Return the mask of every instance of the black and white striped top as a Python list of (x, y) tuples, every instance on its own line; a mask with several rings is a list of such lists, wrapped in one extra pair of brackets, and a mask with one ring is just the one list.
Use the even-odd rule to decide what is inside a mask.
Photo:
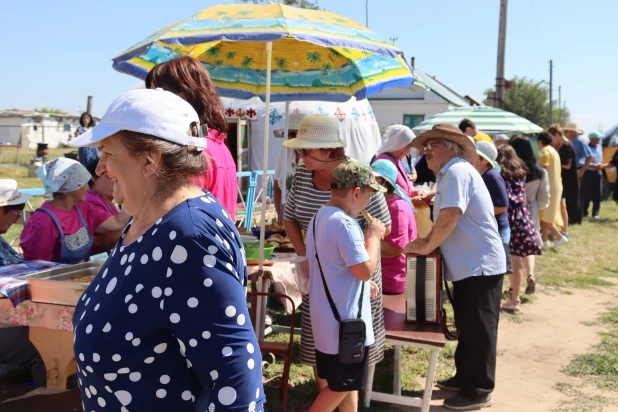
[[(316, 188), (313, 182), (313, 173), (307, 169), (303, 162), (297, 166), (292, 185), (288, 193), (284, 217), (286, 220), (297, 221), (306, 232), (311, 219), (323, 205), (330, 200), (330, 191), (321, 191)], [(366, 209), (371, 216), (380, 220), (386, 226), (391, 225), (391, 219), (385, 199), (382, 193), (378, 192), (374, 192), (371, 196), (370, 201)], [(356, 219), (361, 228), (368, 227), (368, 222), (361, 213)]]

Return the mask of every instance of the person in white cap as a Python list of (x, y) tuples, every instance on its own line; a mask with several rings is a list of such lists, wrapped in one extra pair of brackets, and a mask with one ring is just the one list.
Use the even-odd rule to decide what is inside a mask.
[(498, 147), (504, 144), (507, 144), (509, 140), (509, 138), (507, 135), (503, 134), (498, 134), (494, 136), (493, 140), (496, 147)]
[[(31, 372), (33, 381), (42, 386), (46, 386), (46, 370), (43, 362), (35, 347), (29, 342), (29, 328), (24, 326), (17, 326), (0, 323), (0, 364), (7, 364), (29, 368)], [(0, 234), (4, 234), (21, 218), (26, 202), (30, 199), (31, 195), (19, 192), (16, 180), (10, 179), (0, 179)], [(5, 266), (24, 263), (22, 258), (0, 235), (0, 266)]]
[[(297, 153), (290, 149), (282, 149), (277, 157), (275, 169), (275, 178), (273, 187), (274, 191), (274, 198), (277, 215), (280, 223), (283, 223), (284, 210), (286, 202), (287, 192), (291, 185), (292, 178), (295, 172), (299, 159)], [(287, 138), (291, 139), (296, 137), (302, 120), (306, 115), (302, 113), (290, 113), (288, 123), (288, 134)], [(278, 129), (273, 131), (274, 135), (279, 138), (283, 138), (285, 129)]]
[[(396, 182), (405, 192), (409, 196), (413, 196), (413, 184), (405, 171), (403, 162), (410, 153), (412, 146), (412, 142), (415, 137), (415, 135), (410, 128), (404, 125), (392, 125), (387, 128), (383, 137), (383, 143), (378, 150), (374, 161), (382, 159), (392, 162), (396, 167), (398, 171), (397, 181)], [(416, 176), (416, 170), (412, 171)]]
[(113, 198), (133, 217), (109, 257), (76, 306), (73, 321), (75, 336), (75, 358), (80, 372), (80, 388), (85, 410), (99, 410), (105, 406), (138, 411), (251, 410), (263, 412), (265, 400), (261, 369), (262, 359), (245, 300), (245, 289), (248, 283), (245, 253), (237, 230), (228, 212), (210, 193), (191, 183), (193, 177), (204, 173), (208, 162), (203, 153), (207, 139), (191, 136), (191, 126), (199, 121), (198, 115), (190, 104), (175, 94), (161, 89), (141, 89), (127, 92), (113, 102), (97, 126), (69, 143), (74, 146), (99, 146), (102, 153), (96, 172), (99, 176), (106, 175), (114, 182)]

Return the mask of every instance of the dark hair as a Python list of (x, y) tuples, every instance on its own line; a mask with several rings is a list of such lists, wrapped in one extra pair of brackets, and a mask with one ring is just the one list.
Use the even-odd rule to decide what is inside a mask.
[(526, 178), (528, 170), (525, 164), (517, 155), (513, 147), (505, 144), (498, 147), (498, 154), (497, 161), (502, 170), (501, 173), (504, 178), (510, 178), (520, 180), (522, 180)]
[(25, 203), (21, 203), (21, 204), (8, 205), (2, 206), (1, 207), (5, 215), (6, 214), (12, 210), (22, 211), (25, 207)]
[(551, 145), (553, 141), (553, 136), (548, 132), (544, 132), (546, 131), (539, 133), (537, 139), (545, 146)]
[(186, 180), (190, 177), (204, 174), (208, 166), (208, 161), (204, 153), (198, 150), (193, 146), (186, 146), (177, 144), (155, 137), (141, 133), (123, 130), (115, 135), (120, 143), (133, 155), (136, 156), (141, 153), (158, 151), (161, 152), (162, 160), (160, 168), (156, 173), (160, 180), (158, 188), (162, 195), (169, 193), (173, 188), (181, 186), (184, 180)]
[(84, 116), (89, 116), (91, 120), (88, 126), (90, 128), (94, 127), (96, 124), (96, 123), (93, 117), (90, 113), (86, 112), (83, 112), (80, 117), (80, 118), (79, 122), (82, 127), (86, 127), (86, 125), (84, 123)]
[(98, 165), (99, 159), (96, 159), (92, 161), (86, 166), (86, 168), (91, 175), (92, 176), (89, 182), (88, 183), (90, 188), (92, 188), (96, 179), (97, 179), (96, 169)]
[(390, 194), (391, 194), (395, 192), (395, 188), (390, 182), (385, 179), (381, 185), (385, 188), (387, 189), (387, 193)]
[(509, 143), (513, 148), (519, 158), (523, 161), (527, 168), (526, 182), (529, 182), (542, 179), (544, 172), (536, 157), (531, 144), (528, 138), (523, 136), (515, 136), (510, 139)]
[(190, 56), (186, 56), (161, 63), (152, 68), (148, 74), (145, 81), (146, 87), (150, 89), (161, 87), (177, 94), (184, 93), (186, 100), (196, 111), (202, 125), (207, 124), (209, 128), (214, 129), (222, 133), (228, 133), (228, 126), (221, 102), (207, 70), (199, 60)]
[(558, 134), (563, 135), (563, 131), (560, 125), (556, 123), (557, 124), (552, 124), (547, 130), (547, 132), (553, 136), (554, 134)]
[(465, 118), (460, 122), (459, 126), (458, 126), (462, 133), (466, 133), (465, 132), (468, 127), (474, 129), (476, 129), (476, 127), (475, 123), (471, 120), (467, 118)]

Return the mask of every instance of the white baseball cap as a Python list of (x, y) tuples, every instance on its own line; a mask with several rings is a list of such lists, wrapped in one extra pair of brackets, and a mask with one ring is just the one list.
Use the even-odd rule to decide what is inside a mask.
[(16, 205), (26, 203), (31, 197), (31, 195), (19, 192), (16, 180), (10, 179), (0, 179), (0, 207), (5, 206)]
[(98, 125), (70, 141), (69, 145), (75, 147), (83, 147), (98, 146), (98, 142), (122, 130), (137, 132), (156, 137), (181, 145), (194, 146), (201, 150), (205, 149), (207, 145), (205, 137), (191, 137), (191, 125), (198, 125), (198, 130), (202, 131), (197, 113), (189, 103), (173, 93), (158, 88), (156, 89), (134, 89), (123, 94), (114, 101), (103, 116)]

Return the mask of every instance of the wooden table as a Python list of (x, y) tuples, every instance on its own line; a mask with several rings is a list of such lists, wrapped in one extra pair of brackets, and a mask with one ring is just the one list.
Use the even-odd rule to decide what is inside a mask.
[[(375, 365), (369, 366), (367, 385), (364, 398), (365, 407), (369, 407), (372, 400), (401, 405), (420, 407), (423, 412), (428, 412), (433, 388), (433, 383), (440, 349), (445, 346), (445, 338), (439, 325), (433, 326), (410, 324), (406, 322), (406, 297), (403, 293), (398, 295), (384, 295), (383, 300), (386, 336), (386, 343), (395, 345), (394, 376), (394, 387), (393, 394), (380, 393), (372, 391), (375, 369)], [(401, 346), (406, 346), (429, 349), (431, 353), (423, 398), (414, 398), (401, 395), (401, 378), (400, 374), (401, 352)]]

